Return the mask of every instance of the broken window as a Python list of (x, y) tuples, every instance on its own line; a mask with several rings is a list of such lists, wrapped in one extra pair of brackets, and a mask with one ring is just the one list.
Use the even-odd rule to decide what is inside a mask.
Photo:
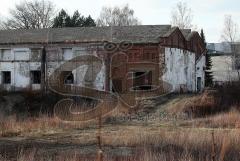
[(133, 75), (133, 89), (136, 90), (147, 90), (151, 89), (152, 83), (152, 71), (136, 71), (138, 72), (134, 72)]
[(52, 62), (62, 60), (60, 56), (60, 53), (59, 53), (57, 48), (49, 48), (51, 49), (47, 49), (46, 53), (47, 51), (47, 55), (45, 56), (47, 56), (47, 60), (51, 62), (54, 61)]
[(63, 76), (61, 76), (63, 79), (64, 84), (73, 84), (74, 82), (74, 77), (72, 72), (70, 71), (63, 71), (61, 75)]
[(41, 61), (41, 49), (31, 49), (31, 61)]
[(73, 55), (72, 48), (64, 48), (62, 49), (63, 53), (63, 60), (68, 60), (72, 59)]
[(11, 72), (9, 71), (3, 71), (2, 74), (2, 83), (5, 84), (11, 84)]
[(34, 84), (40, 84), (41, 82), (41, 71), (31, 71), (31, 83)]
[(236, 55), (235, 58), (235, 69), (238, 70), (240, 69), (240, 55)]
[(30, 51), (28, 49), (22, 48), (24, 49), (18, 49), (14, 50), (14, 59), (20, 61), (28, 61), (30, 58)]
[(1, 55), (1, 60), (6, 61), (12, 60), (13, 58), (12, 53), (11, 55), (11, 50), (9, 49), (3, 49), (0, 51)]

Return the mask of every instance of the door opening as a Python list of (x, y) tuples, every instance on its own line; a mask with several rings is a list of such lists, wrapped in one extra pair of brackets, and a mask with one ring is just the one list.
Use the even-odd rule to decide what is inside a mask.
[(152, 89), (152, 71), (136, 71), (138, 72), (134, 72), (133, 75), (133, 89), (136, 90), (148, 90)]
[(201, 77), (197, 77), (197, 92), (200, 92), (201, 90)]
[(122, 80), (118, 79), (113, 79), (112, 82), (113, 86), (112, 84), (112, 92), (122, 92)]

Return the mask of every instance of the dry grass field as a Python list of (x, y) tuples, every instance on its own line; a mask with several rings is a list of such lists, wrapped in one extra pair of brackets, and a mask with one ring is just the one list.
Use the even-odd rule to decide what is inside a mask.
[[(200, 95), (184, 94), (186, 95), (171, 95), (164, 100), (159, 102), (158, 98), (151, 100), (145, 100), (144, 106), (133, 112), (127, 113), (119, 106), (112, 116), (102, 119), (101, 138), (102, 152), (98, 151), (98, 141), (97, 136), (99, 135), (98, 122), (94, 121), (85, 123), (81, 122), (63, 122), (56, 118), (44, 115), (37, 117), (32, 117), (20, 121), (13, 115), (6, 118), (0, 122), (0, 160), (7, 161), (15, 160), (20, 161), (89, 161), (97, 160), (112, 161), (240, 161), (240, 108), (238, 98), (229, 88), (224, 89), (214, 90), (208, 90)], [(102, 153), (103, 159), (98, 157), (98, 153)], [(222, 95), (227, 95), (226, 98)]]

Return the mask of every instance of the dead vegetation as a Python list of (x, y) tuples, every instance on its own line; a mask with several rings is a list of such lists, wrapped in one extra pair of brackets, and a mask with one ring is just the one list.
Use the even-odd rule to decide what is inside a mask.
[(240, 112), (237, 110), (235, 110), (240, 108), (238, 107), (233, 107), (231, 108), (233, 109), (228, 112), (222, 112), (222, 113), (211, 116), (204, 118), (197, 119), (185, 124), (186, 125), (193, 125), (196, 127), (216, 128), (232, 128), (230, 129), (240, 128)]
[(52, 134), (66, 130), (77, 128), (82, 128), (90, 126), (94, 123), (92, 122), (85, 123), (73, 122), (64, 122), (55, 117), (50, 117), (46, 115), (43, 115), (39, 117), (33, 117), (22, 120), (21, 121), (17, 120), (15, 115), (8, 117), (1, 121), (0, 122), (0, 137), (4, 137), (23, 136), (27, 136), (43, 134), (45, 135), (49, 134), (53, 133)]
[(179, 117), (181, 117), (185, 116), (186, 118), (190, 118), (201, 117), (212, 114), (215, 112), (216, 112), (220, 109), (219, 108), (218, 106), (217, 108), (218, 100), (212, 93), (208, 92), (204, 92), (203, 94), (191, 97), (184, 98), (175, 104), (171, 107), (169, 107), (168, 112)]
[(0, 122), (0, 136), (5, 137), (17, 136), (23, 134), (23, 133), (27, 133), (35, 131), (42, 131), (42, 132), (55, 129), (60, 127), (60, 122), (53, 118), (45, 117), (45, 116), (41, 118), (30, 118), (23, 121), (17, 121), (16, 116), (13, 115), (8, 117), (4, 120)]
[[(213, 157), (215, 161), (238, 161), (240, 154), (239, 155), (240, 147), (239, 148), (240, 140), (240, 130), (214, 130), (191, 128), (193, 129), (179, 129), (163, 128), (155, 126), (149, 127), (122, 126), (117, 130), (112, 129), (109, 127), (103, 127), (102, 139), (103, 153), (103, 161), (114, 161), (118, 160), (125, 161), (166, 161), (173, 161), (177, 160), (184, 161), (212, 161)], [(34, 160), (35, 161), (49, 160), (58, 161), (91, 161), (96, 160), (96, 153), (83, 153), (83, 151), (89, 151), (83, 147), (76, 148), (66, 147), (61, 148), (57, 147), (55, 151), (52, 151), (52, 148), (45, 147), (43, 143), (43, 149), (34, 148), (28, 149), (20, 150), (17, 156), (19, 161), (21, 160), (28, 161)], [(127, 149), (130, 148), (130, 152), (127, 152), (123, 149)], [(93, 152), (96, 147), (92, 146)], [(89, 135), (87, 131), (84, 135)], [(60, 137), (60, 141), (65, 139)], [(113, 152), (114, 147), (117, 152)], [(52, 142), (55, 146), (56, 142)], [(49, 155), (42, 155), (46, 153)], [(83, 138), (79, 138), (80, 141)], [(8, 158), (4, 158), (8, 161)], [(42, 150), (45, 149), (45, 152)]]
[[(238, 161), (240, 157), (240, 105), (239, 101), (240, 93), (240, 89), (236, 92), (239, 87), (235, 84), (230, 84), (215, 90), (207, 90), (202, 94), (192, 96), (190, 95), (168, 104), (171, 105), (164, 110), (161, 110), (156, 107), (152, 107), (154, 110), (154, 115), (159, 117), (159, 111), (167, 113), (167, 117), (174, 117), (174, 122), (167, 120), (166, 121), (156, 120), (152, 122), (139, 121), (139, 123), (133, 122), (131, 119), (122, 124), (120, 120), (114, 124), (106, 118), (102, 127), (101, 144), (103, 151), (103, 161), (176, 161), (174, 160), (182, 161)], [(19, 121), (14, 115), (0, 121), (0, 141), (5, 137), (10, 138), (21, 137), (34, 137), (34, 140), (45, 140), (38, 148), (32, 140), (30, 148), (16, 145), (19, 150), (15, 156), (17, 161), (41, 161), (45, 160), (60, 161), (91, 161), (96, 160), (97, 148), (98, 141), (96, 137), (97, 131), (97, 121), (85, 123), (73, 122), (63, 122), (51, 116), (42, 115), (39, 117), (33, 117)], [(128, 109), (118, 108), (113, 112), (111, 117), (121, 117), (127, 115), (133, 115), (134, 111), (129, 112)], [(0, 160), (11, 161), (12, 158), (7, 157), (6, 153), (13, 153), (10, 147), (6, 149), (0, 147)], [(27, 144), (23, 139), (18, 145), (23, 145)], [(89, 146), (91, 150), (83, 150)], [(147, 110), (149, 115), (151, 111)], [(117, 155), (113, 149), (118, 152)], [(140, 111), (145, 109), (140, 108)]]
[(180, 101), (175, 104), (171, 107), (169, 107), (168, 112), (179, 117), (192, 118), (206, 117), (209, 116), (221, 113), (230, 112), (234, 107), (235, 111), (239, 111), (240, 109), (240, 83), (238, 82), (236, 83), (226, 84), (226, 85), (213, 90), (209, 89), (208, 89), (202, 94), (196, 96), (184, 98)]

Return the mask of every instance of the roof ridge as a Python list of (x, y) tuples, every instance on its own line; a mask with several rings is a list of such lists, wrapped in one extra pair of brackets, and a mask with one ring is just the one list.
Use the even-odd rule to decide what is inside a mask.
[(9, 31), (32, 31), (47, 30), (51, 30), (66, 29), (75, 29), (80, 28), (78, 29), (95, 28), (118, 28), (133, 27), (151, 27), (149, 26), (158, 27), (162, 27), (166, 26), (167, 27), (171, 27), (171, 25), (166, 24), (164, 25), (141, 25), (125, 26), (94, 26), (84, 27), (86, 26), (80, 27), (67, 27), (51, 28), (38, 28), (32, 29), (34, 28), (26, 29), (22, 28), (18, 29), (6, 29), (0, 30), (0, 32)]
[(26, 29), (4, 30), (0, 31), (0, 44), (4, 44), (37, 43), (46, 42), (46, 39), (52, 42), (58, 43), (63, 42), (97, 42), (105, 40), (109, 40), (109, 36), (113, 38), (112, 41), (116, 42), (127, 41), (131, 41), (134, 43), (158, 43), (159, 39), (158, 38), (162, 36), (171, 29), (171, 25), (139, 25), (137, 26), (117, 26), (109, 27), (111, 26), (97, 27), (78, 27), (56, 28), (32, 29)]

